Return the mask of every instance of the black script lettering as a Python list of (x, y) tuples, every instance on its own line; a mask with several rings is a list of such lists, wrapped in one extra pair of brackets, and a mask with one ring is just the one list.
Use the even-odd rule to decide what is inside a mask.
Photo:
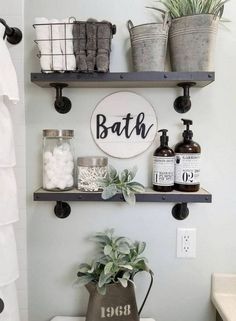
[(135, 131), (137, 136), (141, 136), (141, 138), (145, 139), (150, 131), (154, 124), (151, 124), (147, 129), (144, 122), (145, 116), (143, 112), (137, 115), (136, 123), (132, 130), (130, 130), (130, 121), (135, 117), (131, 117), (131, 115), (129, 112), (124, 118), (123, 116), (122, 121), (126, 121), (125, 122), (122, 128), (122, 122), (116, 122), (111, 125), (112, 126), (107, 126), (105, 125), (106, 121), (106, 116), (102, 114), (98, 114), (97, 117), (97, 129), (96, 131), (97, 139), (104, 139), (108, 136), (109, 130), (113, 133), (117, 133), (117, 136), (121, 136), (124, 131), (124, 134), (126, 138), (130, 138)]
[[(97, 134), (96, 132), (97, 139), (101, 138), (103, 139), (107, 137), (108, 131), (105, 125), (104, 125), (106, 121), (106, 119), (105, 115), (101, 114), (98, 114), (97, 117)], [(102, 129), (103, 129), (101, 133), (100, 132), (100, 127), (102, 127)]]

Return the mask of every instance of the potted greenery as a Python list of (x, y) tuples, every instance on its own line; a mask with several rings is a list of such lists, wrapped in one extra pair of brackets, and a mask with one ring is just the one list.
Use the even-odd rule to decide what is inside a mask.
[(172, 20), (169, 34), (170, 54), (170, 58), (173, 71), (210, 71), (214, 70), (213, 57), (219, 20), (222, 16), (224, 8), (224, 4), (229, 0), (160, 0), (159, 2), (164, 6), (165, 10), (159, 7), (154, 6), (149, 8), (160, 11), (163, 13), (169, 12)]
[[(79, 266), (77, 285), (85, 285), (90, 295), (86, 317), (86, 321), (98, 321), (106, 319), (113, 320), (121, 319), (125, 316), (128, 321), (138, 321), (141, 312), (151, 288), (153, 280), (152, 273), (147, 265), (147, 259), (142, 256), (146, 246), (145, 242), (134, 242), (124, 237), (118, 237), (114, 236), (114, 229), (96, 234), (93, 238), (97, 245), (97, 254), (90, 264), (84, 263)], [(139, 311), (137, 309), (134, 290), (134, 276), (141, 271), (146, 271), (150, 273), (151, 277), (151, 282), (147, 294)]]

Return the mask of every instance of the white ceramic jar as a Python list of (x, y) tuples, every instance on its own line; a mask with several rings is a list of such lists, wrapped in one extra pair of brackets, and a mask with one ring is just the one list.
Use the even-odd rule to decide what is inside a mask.
[(72, 130), (44, 129), (43, 132), (43, 188), (46, 190), (71, 190), (74, 186), (74, 152), (73, 143), (74, 131)]

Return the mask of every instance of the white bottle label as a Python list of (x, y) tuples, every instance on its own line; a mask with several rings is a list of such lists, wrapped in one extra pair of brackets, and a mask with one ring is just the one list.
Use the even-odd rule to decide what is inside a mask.
[(174, 184), (174, 171), (175, 161), (175, 157), (163, 157), (153, 156), (153, 185), (164, 186), (173, 186)]
[(190, 185), (200, 184), (200, 153), (176, 153), (175, 158), (175, 183), (179, 184)]

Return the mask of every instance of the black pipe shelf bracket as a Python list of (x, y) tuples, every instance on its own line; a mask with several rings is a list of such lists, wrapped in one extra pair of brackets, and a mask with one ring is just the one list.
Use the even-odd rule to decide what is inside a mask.
[(190, 88), (196, 85), (196, 83), (194, 82), (187, 82), (183, 83), (179, 83), (178, 86), (183, 88), (183, 95), (178, 97), (174, 102), (174, 109), (179, 113), (184, 113), (188, 112), (191, 108), (191, 103), (190, 92)]
[(50, 86), (56, 89), (56, 98), (54, 104), (54, 106), (57, 112), (63, 114), (64, 114), (68, 113), (71, 109), (72, 105), (70, 99), (62, 95), (62, 89), (68, 87), (68, 84), (64, 83), (51, 83)]
[[(172, 214), (174, 218), (178, 220), (182, 220), (187, 218), (189, 214), (188, 203), (212, 203), (212, 195), (204, 189), (200, 189), (198, 192), (190, 193), (184, 193), (176, 191), (166, 193), (154, 192), (151, 188), (147, 188), (145, 192), (143, 193), (136, 194), (136, 202), (142, 202), (175, 203), (172, 209)], [(119, 193), (110, 199), (104, 201), (101, 196), (101, 192), (82, 192), (75, 189), (69, 191), (61, 192), (50, 191), (46, 191), (42, 189), (38, 189), (34, 194), (34, 201), (53, 201), (57, 203), (54, 209), (55, 215), (59, 218), (65, 218), (69, 216), (71, 212), (71, 208), (68, 202), (74, 201), (81, 202), (124, 202), (124, 198), (122, 194)]]

